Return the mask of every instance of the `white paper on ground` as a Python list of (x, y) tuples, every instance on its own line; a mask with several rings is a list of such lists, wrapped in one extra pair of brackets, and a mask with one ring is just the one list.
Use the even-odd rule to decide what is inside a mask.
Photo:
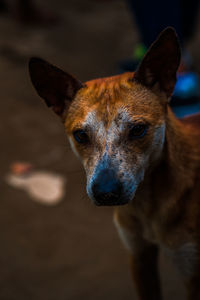
[(22, 175), (8, 174), (6, 177), (6, 182), (11, 186), (25, 190), (30, 196), (34, 200), (41, 203), (48, 205), (55, 205), (61, 201), (65, 193), (65, 186), (66, 180), (63, 176), (43, 171), (33, 171), (26, 175)]

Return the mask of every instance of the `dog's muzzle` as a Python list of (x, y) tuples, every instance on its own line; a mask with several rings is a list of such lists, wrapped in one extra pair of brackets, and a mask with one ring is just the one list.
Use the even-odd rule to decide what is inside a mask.
[(128, 203), (129, 201), (124, 195), (123, 190), (123, 186), (121, 182), (117, 178), (114, 171), (110, 169), (105, 169), (101, 170), (92, 183), (91, 190), (93, 199), (95, 204), (99, 206), (102, 205), (106, 206), (117, 205), (122, 205)]

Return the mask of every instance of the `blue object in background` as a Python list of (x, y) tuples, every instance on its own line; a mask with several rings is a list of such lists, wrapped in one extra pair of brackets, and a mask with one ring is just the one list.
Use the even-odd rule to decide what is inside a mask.
[(174, 96), (182, 99), (186, 99), (199, 96), (199, 78), (197, 74), (193, 72), (187, 72), (183, 73), (179, 73), (177, 77), (177, 81), (174, 92)]
[[(187, 72), (183, 73), (179, 73), (177, 77), (177, 82), (174, 91), (173, 96), (177, 98), (177, 104), (179, 100), (181, 102), (179, 103), (184, 105), (173, 105), (172, 109), (177, 116), (178, 117), (182, 117), (196, 113), (200, 112), (200, 100), (199, 102), (200, 94), (200, 82), (199, 78), (197, 74), (193, 72)], [(190, 103), (191, 100), (191, 105)], [(185, 101), (185, 106), (184, 104)]]

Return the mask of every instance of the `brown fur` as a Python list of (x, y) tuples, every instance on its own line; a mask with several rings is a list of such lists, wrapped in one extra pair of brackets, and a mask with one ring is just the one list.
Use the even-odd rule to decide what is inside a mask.
[[(86, 171), (88, 193), (93, 202), (98, 198), (94, 193), (92, 188), (102, 170), (112, 170), (117, 180), (123, 187), (123, 195), (126, 200), (119, 198), (115, 204), (129, 204), (115, 207), (114, 219), (121, 238), (131, 254), (131, 262), (133, 278), (141, 300), (161, 300), (161, 295), (157, 263), (159, 247), (163, 248), (173, 259), (183, 277), (188, 289), (188, 300), (200, 299), (200, 203), (199, 199), (200, 187), (200, 114), (185, 118), (180, 120), (175, 117), (168, 104), (175, 83), (176, 73), (180, 59), (180, 51), (176, 35), (172, 29), (168, 28), (160, 36), (150, 49), (135, 74), (127, 73), (121, 75), (88, 81), (83, 85), (72, 76), (63, 72), (44, 61), (35, 59), (30, 62), (30, 72), (33, 83), (39, 94), (55, 112), (61, 116), (68, 136), (74, 150), (81, 160)], [(130, 128), (141, 123), (146, 125), (147, 130), (144, 136), (130, 141)], [(73, 134), (80, 129), (85, 133), (88, 139), (88, 143), (78, 143)], [(111, 198), (112, 193), (106, 193)]]
[[(200, 204), (199, 200), (200, 188), (199, 184), (200, 180), (200, 144), (199, 140), (200, 134), (200, 128), (195, 126), (192, 117), (178, 121), (173, 115), (169, 109), (168, 114), (166, 140), (165, 148), (161, 162), (153, 171), (150, 175), (146, 177), (135, 196), (134, 202), (124, 207), (117, 208), (115, 211), (115, 221), (126, 231), (131, 232), (134, 236), (133, 240), (139, 247), (136, 252), (137, 259), (143, 261), (143, 250), (153, 244), (175, 251), (185, 243), (196, 245), (195, 269), (185, 279), (189, 287), (195, 290), (194, 294), (187, 299), (200, 299), (199, 289), (200, 271), (199, 259), (200, 257), (200, 236), (199, 232), (200, 224)], [(149, 296), (140, 299), (161, 299)], [(148, 241), (149, 245), (143, 247), (143, 241)], [(195, 117), (195, 121), (200, 119), (200, 114)], [(148, 291), (145, 289), (146, 292), (151, 294), (151, 286)], [(143, 276), (139, 279), (143, 282)], [(152, 259), (157, 260), (152, 255)], [(142, 246), (140, 249), (140, 242)], [(189, 294), (191, 293), (189, 288)]]

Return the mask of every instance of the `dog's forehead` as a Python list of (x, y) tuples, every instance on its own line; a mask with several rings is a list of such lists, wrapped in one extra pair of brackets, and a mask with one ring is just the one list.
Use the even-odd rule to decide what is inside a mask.
[(115, 131), (115, 134), (119, 133), (125, 129), (128, 124), (132, 122), (132, 118), (131, 116), (126, 109), (120, 108), (113, 115), (109, 117), (109, 111), (105, 111), (104, 115), (99, 114), (99, 111), (95, 109), (90, 111), (87, 115), (83, 123), (82, 124), (83, 127), (88, 128), (93, 131), (105, 137), (107, 137), (105, 135), (111, 134)]
[(77, 94), (76, 97), (71, 106), (65, 124), (69, 131), (75, 127), (89, 126), (95, 128), (98, 126), (102, 128), (108, 128), (115, 123), (119, 127), (123, 124), (140, 118), (156, 120), (161, 108), (161, 106), (158, 100), (154, 94), (139, 84), (131, 80), (134, 75), (131, 73), (126, 73), (116, 76), (93, 80), (85, 83), (85, 87), (80, 90)]

